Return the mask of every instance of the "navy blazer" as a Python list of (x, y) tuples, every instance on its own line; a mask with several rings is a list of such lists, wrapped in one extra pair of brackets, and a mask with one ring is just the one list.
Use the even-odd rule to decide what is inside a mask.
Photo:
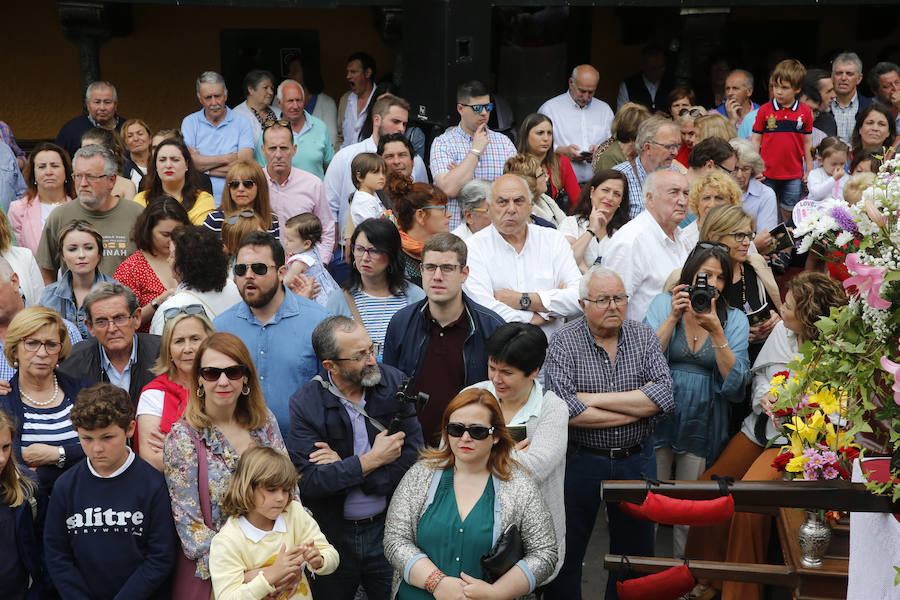
[[(300, 476), (299, 487), (302, 501), (313, 513), (322, 530), (330, 540), (340, 540), (343, 529), (343, 511), (345, 498), (353, 488), (360, 487), (366, 494), (390, 497), (402, 477), (418, 458), (418, 454), (424, 443), (420, 425), (411, 406), (397, 401), (396, 392), (405, 377), (403, 373), (392, 367), (380, 364), (382, 378), (380, 384), (366, 389), (365, 408), (367, 414), (387, 428), (397, 413), (410, 416), (402, 420), (402, 429), (406, 434), (401, 456), (394, 462), (376, 469), (364, 477), (359, 459), (354, 455), (353, 432), (347, 410), (337, 397), (315, 380), (308, 382), (290, 397), (290, 429), (285, 441), (291, 458)], [(313, 444), (324, 441), (341, 457), (341, 461), (319, 466), (309, 461), (308, 456), (317, 449)], [(379, 432), (369, 421), (365, 419), (370, 445)], [(327, 382), (327, 373), (321, 377)]]

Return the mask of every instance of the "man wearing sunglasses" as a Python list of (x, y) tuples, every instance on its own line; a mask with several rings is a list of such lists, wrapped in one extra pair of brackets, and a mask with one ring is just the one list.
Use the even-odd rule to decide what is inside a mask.
[[(600, 487), (603, 480), (652, 478), (656, 476), (656, 460), (651, 437), (655, 420), (674, 411), (673, 386), (668, 364), (655, 331), (645, 324), (625, 318), (629, 300), (624, 283), (614, 270), (595, 264), (581, 279), (579, 287), (580, 304), (584, 317), (568, 322), (551, 338), (544, 367), (546, 387), (565, 401), (570, 416), (565, 481), (566, 544), (565, 560), (556, 579), (550, 583), (544, 595), (545, 600), (580, 600), (583, 561), (598, 511), (605, 509), (609, 529), (610, 553), (643, 556), (654, 556), (654, 524), (629, 518), (614, 504), (602, 505)], [(616, 598), (617, 572), (610, 572), (605, 598)], [(594, 590), (587, 598), (601, 598)]]
[(599, 78), (599, 72), (588, 63), (574, 67), (568, 82), (568, 91), (548, 100), (537, 111), (551, 119), (553, 127), (553, 140), (556, 153), (569, 158), (579, 183), (590, 180), (593, 174), (591, 166), (591, 158), (597, 146), (609, 138), (614, 113), (608, 104), (594, 97)]
[(136, 407), (142, 389), (157, 376), (151, 371), (160, 355), (160, 336), (136, 332), (140, 324), (140, 309), (137, 299), (132, 290), (118, 282), (103, 282), (95, 285), (83, 300), (87, 325), (92, 337), (74, 345), (71, 353), (59, 367), (60, 371), (68, 375), (95, 383), (108, 382), (127, 391)]
[[(422, 432), (412, 407), (396, 399), (396, 393), (405, 376), (400, 370), (377, 362), (378, 349), (364, 328), (347, 316), (333, 316), (322, 321), (312, 333), (312, 344), (324, 372), (302, 386), (290, 399), (290, 427), (285, 438), (287, 449), (300, 476), (300, 493), (328, 540), (338, 549), (341, 559), (338, 569), (330, 575), (317, 577), (312, 583), (314, 597), (338, 600), (352, 600), (361, 584), (370, 600), (389, 600), (393, 570), (383, 554), (384, 517), (388, 502), (401, 478), (416, 460), (423, 445)], [(399, 431), (391, 436), (388, 430), (395, 416), (402, 416)]]
[(435, 185), (445, 192), (450, 199), (448, 206), (451, 215), (450, 230), (456, 228), (461, 220), (459, 206), (456, 197), (464, 184), (476, 178), (493, 181), (503, 173), (503, 167), (507, 159), (517, 154), (516, 148), (505, 135), (490, 130), (487, 125), (490, 114), (494, 109), (489, 90), (482, 82), (473, 80), (462, 84), (457, 89), (457, 102), (456, 109), (460, 116), (459, 126), (447, 130), (433, 141), (430, 156), (430, 165)]
[(235, 282), (243, 300), (217, 316), (214, 321), (215, 330), (231, 333), (241, 338), (247, 345), (255, 364), (266, 403), (276, 418), (282, 432), (288, 431), (290, 425), (288, 407), (288, 401), (291, 395), (317, 373), (318, 367), (311, 340), (311, 334), (315, 326), (329, 314), (315, 302), (296, 295), (285, 288), (283, 278), (286, 270), (284, 249), (279, 242), (267, 233), (258, 231), (246, 235), (240, 243), (233, 268)]

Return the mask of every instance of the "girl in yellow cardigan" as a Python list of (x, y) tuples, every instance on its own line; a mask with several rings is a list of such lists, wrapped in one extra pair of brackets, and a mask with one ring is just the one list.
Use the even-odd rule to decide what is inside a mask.
[(291, 460), (284, 454), (269, 447), (253, 447), (243, 454), (223, 500), (223, 510), (230, 517), (212, 541), (209, 564), (214, 595), (217, 600), (260, 600), (277, 589), (282, 591), (278, 600), (312, 599), (304, 567), (319, 575), (331, 574), (339, 564), (338, 553), (321, 532), (316, 522), (294, 498), (297, 475)]

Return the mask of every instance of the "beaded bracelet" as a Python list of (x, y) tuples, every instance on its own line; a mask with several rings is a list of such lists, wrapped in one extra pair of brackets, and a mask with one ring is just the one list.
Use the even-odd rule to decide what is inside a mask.
[(433, 594), (433, 593), (441, 581), (445, 578), (445, 574), (436, 567), (427, 577), (424, 584), (424, 588), (426, 592)]

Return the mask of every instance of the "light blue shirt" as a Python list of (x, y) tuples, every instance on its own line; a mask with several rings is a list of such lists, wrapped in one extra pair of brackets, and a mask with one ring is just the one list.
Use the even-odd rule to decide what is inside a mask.
[(133, 366), (136, 362), (137, 345), (138, 345), (137, 335), (134, 334), (133, 339), (131, 356), (128, 363), (122, 373), (119, 373), (108, 358), (104, 347), (100, 344), (100, 350), (101, 366), (107, 375), (110, 383), (128, 392), (130, 389), (130, 383)]
[[(324, 122), (304, 111), (306, 120), (300, 132), (293, 132), (293, 141), (297, 148), (292, 161), (292, 165), (297, 168), (316, 175), (320, 180), (324, 178), (325, 168), (331, 161), (334, 155), (332, 140)], [(262, 137), (261, 135), (255, 151), (255, 160), (265, 169), (267, 162), (261, 150), (262, 144)]]
[(755, 218), (757, 232), (770, 231), (779, 223), (778, 208), (775, 192), (766, 185), (751, 177), (749, 181), (747, 192), (743, 196), (742, 204), (744, 211)]
[(738, 129), (738, 138), (750, 139), (752, 135), (752, 129), (755, 122), (759, 107), (757, 104), (755, 108), (743, 118)]
[(290, 428), (289, 399), (299, 388), (318, 373), (318, 361), (312, 347), (311, 336), (313, 329), (330, 314), (315, 302), (298, 296), (285, 289), (285, 297), (272, 319), (265, 324), (259, 321), (245, 302), (240, 302), (219, 315), (214, 321), (215, 330), (235, 334), (245, 343), (253, 358), (266, 404), (275, 416), (282, 434), (286, 435)]
[[(252, 127), (246, 118), (226, 107), (226, 115), (220, 123), (216, 126), (209, 122), (202, 109), (185, 117), (182, 123), (181, 129), (186, 145), (194, 149), (202, 155), (211, 156), (238, 152), (239, 149), (247, 148), (252, 150), (255, 146)], [(210, 175), (216, 206), (221, 203), (221, 199), (225, 183), (225, 178)]]
[(7, 212), (11, 202), (24, 196), (26, 189), (26, 184), (17, 163), (15, 155), (8, 145), (0, 140), (0, 200), (4, 213)]

